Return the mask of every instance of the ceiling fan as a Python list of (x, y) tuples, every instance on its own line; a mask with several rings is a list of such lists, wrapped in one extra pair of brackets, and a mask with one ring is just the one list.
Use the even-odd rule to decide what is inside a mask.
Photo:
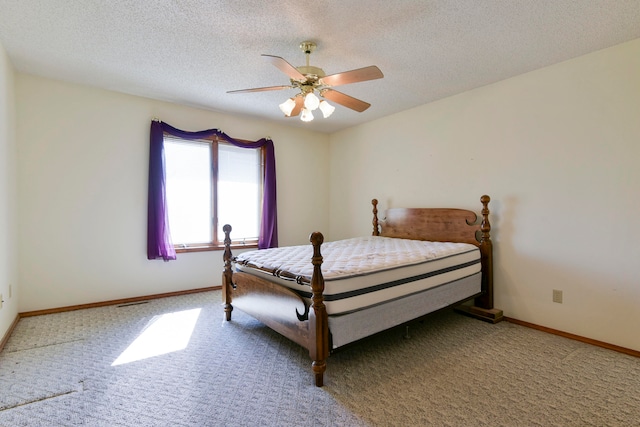
[[(358, 112), (362, 112), (369, 108), (370, 104), (335, 90), (331, 87), (382, 78), (383, 74), (377, 66), (371, 66), (335, 74), (327, 75), (321, 68), (309, 65), (310, 54), (316, 49), (316, 43), (309, 41), (305, 41), (300, 44), (300, 48), (306, 55), (306, 66), (295, 67), (281, 57), (263, 54), (262, 57), (276, 67), (290, 78), (290, 85), (264, 87), (230, 91), (226, 93), (241, 93), (291, 89), (299, 89), (301, 92), (279, 105), (286, 117), (294, 117), (301, 113), (301, 121), (308, 121), (313, 120), (312, 111), (319, 108), (325, 118), (330, 116), (336, 108), (325, 101), (329, 100)], [(321, 98), (327, 99), (322, 100), (315, 95), (316, 91)]]

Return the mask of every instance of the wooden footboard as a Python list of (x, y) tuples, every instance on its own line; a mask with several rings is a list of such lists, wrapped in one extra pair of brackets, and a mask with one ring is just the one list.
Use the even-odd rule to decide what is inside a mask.
[(324, 281), (321, 270), (322, 258), (320, 249), (324, 236), (318, 232), (311, 233), (310, 239), (314, 253), (311, 261), (314, 267), (311, 283), (312, 297), (310, 305), (294, 291), (263, 278), (242, 272), (233, 272), (230, 234), (232, 227), (226, 224), (223, 228), (225, 235), (224, 270), (222, 280), (224, 309), (227, 321), (231, 321), (231, 314), (234, 306), (255, 318), (277, 332), (308, 349), (312, 362), (316, 386), (322, 387), (326, 363), (329, 353), (329, 338), (328, 317), (323, 297)]
[(243, 272), (234, 272), (233, 277), (233, 306), (250, 315), (281, 334), (302, 346), (307, 347), (309, 338), (308, 318), (308, 308), (303, 299), (295, 292), (287, 288)]

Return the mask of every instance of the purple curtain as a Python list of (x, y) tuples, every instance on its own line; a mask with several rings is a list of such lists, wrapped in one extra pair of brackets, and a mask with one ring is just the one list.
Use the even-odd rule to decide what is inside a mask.
[(163, 141), (163, 132), (185, 139), (201, 139), (215, 135), (238, 147), (247, 148), (256, 148), (265, 147), (266, 152), (262, 215), (258, 243), (260, 249), (278, 247), (277, 232), (276, 180), (275, 171), (275, 159), (274, 146), (272, 140), (264, 138), (254, 142), (248, 143), (238, 141), (230, 137), (223, 132), (216, 129), (192, 132), (177, 129), (166, 123), (155, 120), (151, 122), (150, 143), (149, 183), (148, 214), (148, 259), (162, 258), (166, 261), (176, 259), (175, 251), (171, 240), (167, 214), (164, 152)]

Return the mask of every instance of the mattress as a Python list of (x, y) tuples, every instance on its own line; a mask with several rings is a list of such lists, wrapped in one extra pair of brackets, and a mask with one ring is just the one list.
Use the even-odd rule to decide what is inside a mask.
[[(473, 289), (480, 290), (481, 273), (480, 252), (476, 246), (465, 243), (435, 242), (372, 236), (323, 243), (321, 250), (323, 258), (322, 271), (325, 283), (324, 300), (329, 316), (345, 315), (403, 298), (464, 279), (473, 282)], [(234, 259), (236, 270), (264, 277), (295, 290), (304, 298), (311, 299), (310, 279), (313, 271), (311, 260), (313, 249), (311, 245), (301, 245), (244, 252)]]
[(359, 310), (341, 315), (328, 316), (329, 327), (331, 335), (331, 348), (334, 349), (382, 331), (399, 325), (478, 295), (481, 291), (480, 277), (481, 273), (445, 284), (427, 289), (421, 292), (376, 305), (363, 310)]

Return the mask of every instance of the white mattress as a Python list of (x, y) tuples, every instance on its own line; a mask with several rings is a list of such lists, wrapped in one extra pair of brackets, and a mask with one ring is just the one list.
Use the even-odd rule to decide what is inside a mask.
[(370, 307), (365, 310), (360, 310), (342, 315), (329, 316), (328, 321), (331, 334), (332, 350), (344, 345), (420, 317), (477, 295), (481, 292), (481, 272), (477, 274), (439, 286), (431, 288), (421, 292)]
[[(329, 316), (346, 314), (421, 292), (425, 290), (473, 276), (477, 277), (477, 288), (480, 289), (480, 252), (476, 246), (464, 243), (431, 242), (373, 236), (324, 243), (321, 247), (323, 258), (322, 270), (325, 283), (324, 299)], [(311, 261), (313, 250), (311, 245), (303, 245), (244, 252), (235, 258), (236, 270), (267, 277), (295, 290), (305, 298), (312, 297), (309, 283), (313, 269)], [(287, 280), (282, 278), (283, 271), (299, 279)], [(249, 268), (248, 262), (267, 271)]]

